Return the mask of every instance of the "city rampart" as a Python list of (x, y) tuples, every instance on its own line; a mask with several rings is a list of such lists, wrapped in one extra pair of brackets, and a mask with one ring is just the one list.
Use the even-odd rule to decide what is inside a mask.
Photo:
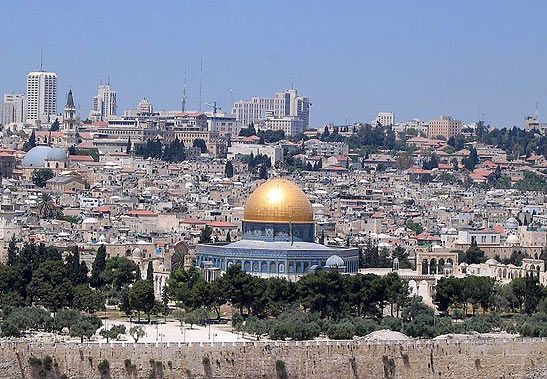
[(547, 378), (547, 339), (527, 339), (505, 340), (498, 339), (475, 341), (415, 341), (389, 342), (339, 341), (218, 343), (214, 344), (142, 343), (137, 344), (127, 343), (97, 344), (18, 342), (0, 342), (0, 378), (84, 378), (88, 379), (125, 378), (276, 378), (349, 378), (353, 379), (382, 378)]

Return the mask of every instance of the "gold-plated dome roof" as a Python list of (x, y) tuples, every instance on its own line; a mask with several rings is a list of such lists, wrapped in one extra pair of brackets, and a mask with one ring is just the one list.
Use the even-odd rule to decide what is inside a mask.
[(284, 179), (275, 178), (267, 181), (253, 191), (246, 202), (244, 214), (244, 221), (273, 222), (283, 222), (306, 223), (313, 222), (313, 210), (310, 202), (306, 195), (296, 184), (291, 181)]

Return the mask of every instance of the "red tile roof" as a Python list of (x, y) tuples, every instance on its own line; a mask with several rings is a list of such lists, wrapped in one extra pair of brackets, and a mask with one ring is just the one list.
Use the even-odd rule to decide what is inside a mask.
[(94, 161), (92, 157), (88, 155), (69, 155), (69, 159), (73, 161), (85, 161), (92, 162)]

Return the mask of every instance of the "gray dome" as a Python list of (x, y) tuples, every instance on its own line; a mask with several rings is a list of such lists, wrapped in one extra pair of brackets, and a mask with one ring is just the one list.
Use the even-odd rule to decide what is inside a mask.
[(512, 217), (508, 219), (507, 219), (505, 223), (504, 222), (504, 227), (508, 229), (515, 229), (519, 227), (519, 223), (518, 220)]
[(22, 167), (44, 167), (44, 162), (48, 156), (52, 148), (48, 146), (36, 146), (27, 152), (24, 157), (22, 161)]
[(329, 257), (326, 262), (326, 267), (341, 267), (345, 265), (345, 264), (344, 260), (340, 257), (336, 255), (333, 255)]
[(52, 148), (49, 152), (47, 156), (46, 160), (60, 161), (64, 161), (68, 160), (68, 157), (64, 150), (60, 148)]

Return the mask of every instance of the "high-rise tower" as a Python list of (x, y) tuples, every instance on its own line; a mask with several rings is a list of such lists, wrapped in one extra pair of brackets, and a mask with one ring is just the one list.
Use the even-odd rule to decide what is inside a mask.
[(110, 116), (116, 115), (117, 109), (117, 93), (111, 89), (109, 84), (104, 85), (100, 84), (98, 88), (98, 95), (93, 98), (93, 108), (89, 114), (89, 118), (93, 121), (107, 121)]
[(36, 71), (38, 72), (30, 72), (27, 76), (27, 119), (32, 121), (37, 120), (46, 123), (50, 121), (50, 116), (54, 116), (57, 112), (57, 91), (58, 83), (57, 74), (54, 72)]

